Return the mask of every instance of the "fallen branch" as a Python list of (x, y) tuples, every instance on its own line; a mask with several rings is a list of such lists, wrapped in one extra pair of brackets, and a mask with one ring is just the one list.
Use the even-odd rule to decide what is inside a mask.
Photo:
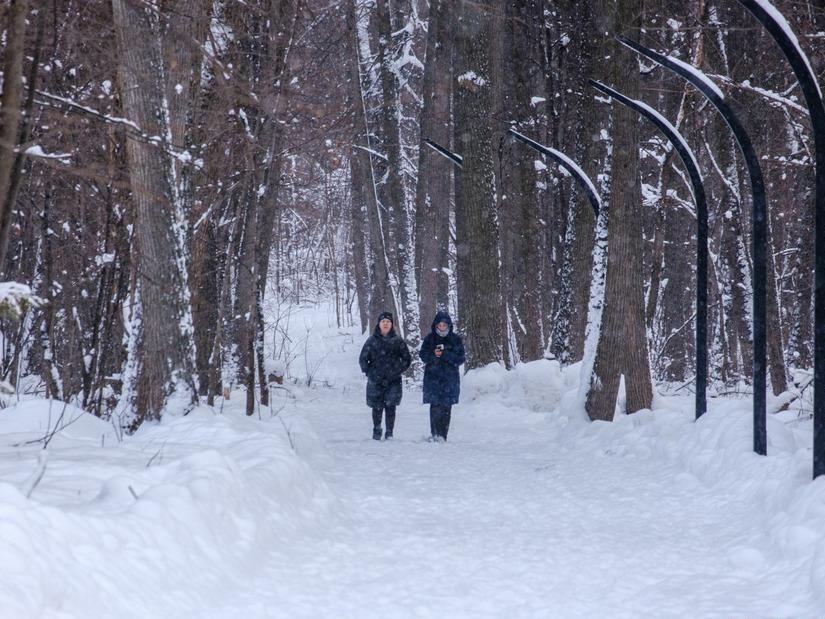
[(35, 470), (25, 483), (21, 492), (28, 498), (30, 498), (34, 490), (43, 478), (46, 470), (48, 459), (48, 452), (45, 448), (39, 452)]

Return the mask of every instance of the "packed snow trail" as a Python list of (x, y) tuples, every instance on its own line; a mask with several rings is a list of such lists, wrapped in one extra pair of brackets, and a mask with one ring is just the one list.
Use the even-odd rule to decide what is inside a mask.
[[(429, 429), (426, 409), (415, 401), (420, 394), (408, 392), (399, 412), (393, 441), (372, 441), (369, 413), (357, 391), (350, 398), (328, 397), (316, 402), (307, 415), (331, 456), (323, 461), (324, 477), (339, 501), (339, 520), (329, 528), (275, 550), (251, 590), (209, 613), (208, 617), (329, 617), (374, 618), (408, 617), (711, 618), (802, 617), (811, 606), (809, 583), (788, 578), (799, 567), (784, 561), (769, 561), (763, 553), (766, 534), (750, 487), (712, 487), (640, 446), (617, 441), (616, 450), (605, 449), (599, 430), (592, 425), (571, 433), (563, 420), (549, 423), (546, 416), (513, 409), (484, 410), (483, 402), (455, 408), (449, 443), (425, 442)], [(674, 430), (690, 423), (684, 415), (664, 412)], [(640, 424), (656, 425), (653, 412), (639, 417)]]
[[(110, 425), (71, 406), (30, 396), (0, 411), (0, 619), (390, 619), (415, 618), (480, 619), (823, 619), (825, 615), (825, 477), (811, 483), (811, 419), (794, 411), (768, 416), (768, 457), (753, 455), (749, 400), (711, 397), (707, 414), (694, 423), (691, 397), (656, 397), (654, 410), (616, 416), (614, 423), (588, 422), (577, 398), (578, 367), (564, 369), (550, 361), (475, 370), (463, 376), (461, 403), (454, 408), (449, 443), (428, 443), (429, 418), (417, 384), (406, 384), (393, 441), (374, 441), (357, 355), (364, 338), (354, 329), (338, 329), (327, 314), (313, 315), (293, 316), (290, 380), (272, 392), (272, 406), (247, 419), (242, 392), (180, 418), (170, 415), (119, 441)], [(65, 412), (71, 423), (49, 443), (47, 463), (40, 440)]]

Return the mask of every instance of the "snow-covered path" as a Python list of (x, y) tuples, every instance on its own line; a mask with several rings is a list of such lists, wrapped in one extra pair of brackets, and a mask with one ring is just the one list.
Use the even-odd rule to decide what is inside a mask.
[(0, 619), (401, 619), (412, 618), (483, 619), (822, 619), (825, 615), (825, 477), (811, 483), (811, 423), (792, 412), (768, 418), (768, 457), (753, 455), (748, 401), (712, 398), (708, 414), (694, 423), (689, 397), (658, 397), (654, 410), (616, 416), (614, 423), (589, 423), (576, 400), (577, 370), (542, 360), (507, 371), (494, 365), (465, 375), (447, 443), (428, 443), (429, 420), (417, 385), (407, 385), (392, 441), (373, 442), (362, 377), (355, 362), (363, 337), (354, 330), (336, 329), (324, 315), (294, 325), (308, 340), (292, 339), (305, 356), (292, 364), (316, 374), (303, 377), (296, 371), (257, 418), (246, 418), (242, 393), (183, 417), (169, 416), (118, 443), (110, 425), (69, 406), (71, 422), (43, 452), (40, 440), (66, 406), (35, 398), (0, 411)]
[(479, 406), (457, 407), (448, 444), (433, 444), (423, 440), (429, 429), (425, 409), (414, 402), (420, 395), (413, 392), (402, 405), (392, 442), (371, 441), (369, 413), (356, 397), (316, 404), (308, 415), (331, 457), (323, 461), (323, 475), (339, 502), (336, 523), (272, 552), (271, 560), (249, 590), (232, 597), (209, 617), (510, 617), (651, 617), (662, 618), (801, 617), (810, 606), (810, 583), (787, 578), (798, 566), (767, 558), (761, 551), (766, 533), (750, 487), (712, 486), (651, 454), (646, 446), (630, 447), (619, 439), (615, 450), (603, 448), (604, 438), (594, 431), (572, 432), (540, 415), (502, 408), (493, 415)]

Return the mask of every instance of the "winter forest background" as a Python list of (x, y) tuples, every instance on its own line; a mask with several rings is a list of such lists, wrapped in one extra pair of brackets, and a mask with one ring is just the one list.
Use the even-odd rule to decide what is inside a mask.
[[(734, 0), (0, 0), (0, 619), (92, 617), (148, 619), (536, 617), (638, 619), (820, 618), (825, 615), (825, 475), (811, 481), (813, 418), (814, 146), (809, 114), (793, 72), (766, 30)], [(429, 442), (418, 357), (405, 379), (394, 439), (374, 440), (357, 353), (385, 310), (414, 352), (439, 309), (449, 310), (468, 350), (448, 443)], [(750, 179), (730, 130), (692, 86), (620, 45), (618, 34), (697, 66), (719, 86), (750, 134), (764, 173), (769, 207), (767, 456), (753, 453), (753, 275)], [(654, 107), (687, 138), (704, 176), (709, 212), (708, 412), (696, 419), (696, 214), (687, 172), (670, 144), (647, 121), (593, 89), (590, 77)], [(820, 80), (825, 85), (825, 0), (775, 0)], [(602, 201), (599, 216), (570, 174), (510, 135), (511, 129), (565, 154), (592, 178)], [(462, 157), (460, 168), (428, 145), (429, 140)]]
[[(381, 309), (395, 311), (408, 344), (416, 346), (438, 306), (453, 311), (470, 350), (468, 369), (499, 360), (509, 366), (551, 355), (567, 365), (583, 358), (597, 221), (572, 179), (506, 134), (509, 126), (572, 157), (600, 184), (611, 253), (600, 337), (587, 409), (592, 418), (612, 418), (620, 374), (625, 376), (629, 411), (650, 407), (651, 382), (689, 389), (694, 373), (695, 212), (686, 176), (669, 145), (653, 128), (597, 94), (585, 81), (591, 76), (650, 103), (674, 123), (697, 151), (710, 196), (710, 376), (715, 394), (747, 391), (751, 372), (749, 194), (743, 163), (729, 131), (688, 84), (619, 47), (612, 34), (625, 34), (704, 69), (727, 93), (751, 133), (765, 173), (770, 209), (768, 320), (770, 389), (805, 391), (812, 365), (813, 171), (809, 122), (794, 79), (774, 43), (752, 17), (730, 0), (513, 1), (265, 0), (244, 3), (198, 0), (172, 2), (16, 0), (2, 4), (3, 56), (0, 265), (4, 280), (27, 285), (44, 304), (3, 314), (1, 374), (8, 388), (71, 401), (105, 418), (117, 413), (127, 430), (158, 416), (174, 392), (179, 406), (239, 384), (266, 403), (268, 375), (290, 364), (282, 326), (292, 304), (327, 295), (335, 299), (340, 325), (355, 319), (366, 331)], [(825, 3), (821, 0), (776, 2), (787, 17), (821, 78), (825, 67)], [(466, 156), (462, 172), (421, 142), (426, 137)]]

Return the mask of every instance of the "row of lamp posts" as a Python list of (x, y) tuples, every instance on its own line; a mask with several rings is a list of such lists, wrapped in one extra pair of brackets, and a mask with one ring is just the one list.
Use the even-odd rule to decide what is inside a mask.
[[(781, 13), (767, 0), (737, 0), (764, 26), (787, 58), (802, 89), (812, 122), (816, 158), (815, 179), (814, 405), (813, 478), (825, 474), (825, 104), (813, 70), (796, 37)], [(752, 224), (753, 280), (753, 449), (757, 454), (767, 455), (766, 415), (766, 284), (768, 240), (767, 204), (764, 181), (758, 159), (749, 136), (722, 92), (711, 79), (698, 69), (674, 57), (666, 56), (624, 37), (618, 37), (622, 44), (682, 77), (698, 89), (722, 116), (730, 128), (744, 157), (750, 178), (753, 204)], [(706, 410), (707, 362), (707, 296), (708, 232), (706, 196), (696, 158), (684, 138), (672, 124), (646, 103), (629, 98), (603, 83), (590, 80), (591, 85), (614, 100), (635, 110), (656, 125), (673, 145), (688, 172), (695, 202), (697, 215), (696, 378), (695, 412), (697, 420)], [(578, 165), (560, 151), (544, 146), (510, 128), (511, 135), (554, 161), (578, 181), (588, 198), (597, 216), (601, 203), (594, 184)], [(426, 138), (426, 143), (460, 167), (462, 157)]]

